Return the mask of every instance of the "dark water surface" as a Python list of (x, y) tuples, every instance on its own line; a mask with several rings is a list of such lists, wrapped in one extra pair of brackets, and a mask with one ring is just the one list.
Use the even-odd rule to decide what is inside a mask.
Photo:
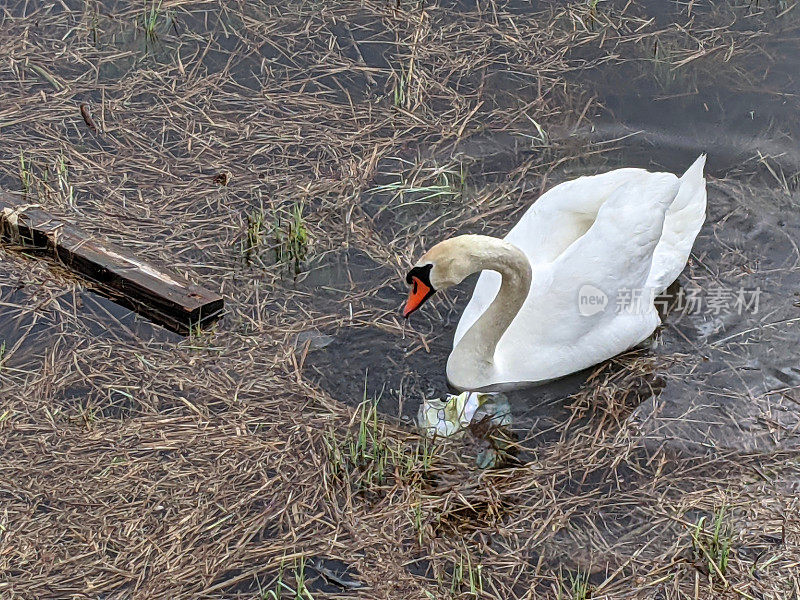
[[(652, 447), (667, 444), (678, 450), (703, 451), (710, 448), (748, 450), (798, 445), (800, 366), (800, 143), (800, 45), (796, 21), (776, 19), (781, 3), (741, 6), (730, 3), (692, 2), (695, 21), (760, 38), (757, 51), (742, 57), (716, 44), (708, 51), (711, 55), (680, 64), (698, 50), (696, 43), (677, 33), (659, 38), (661, 50), (650, 42), (630, 42), (620, 50), (626, 59), (587, 69), (577, 68), (569, 78), (600, 104), (573, 130), (556, 134), (594, 150), (607, 144), (615, 149), (571, 164), (551, 175), (551, 183), (626, 165), (682, 173), (700, 153), (707, 153), (708, 217), (696, 241), (690, 262), (664, 302), (670, 304), (662, 326), (641, 355), (666, 359), (644, 380), (659, 381), (658, 394), (638, 408), (632, 417)], [(455, 303), (423, 308), (435, 317), (412, 317), (411, 327), (434, 339), (424, 349), (413, 334), (403, 346), (372, 331), (340, 329), (331, 345), (312, 354), (310, 361), (320, 380), (335, 396), (360, 399), (366, 381), (370, 396), (380, 396), (384, 411), (413, 418), (420, 394), (439, 397), (445, 393), (444, 369), (457, 319), (470, 294), (462, 288), (451, 295)], [(591, 370), (554, 383), (509, 394), (517, 429), (533, 443), (558, 437), (572, 415), (569, 396), (579, 390)], [(482, 168), (474, 176), (485, 183), (512, 171), (525, 158), (528, 142), (522, 136), (482, 134), (463, 141), (456, 152)], [(638, 2), (631, 12), (669, 28), (670, 23), (687, 19), (685, 2)], [(432, 217), (418, 207), (409, 207), (403, 214), (386, 216), (387, 226), (396, 226), (412, 212), (411, 222)], [(603, 54), (594, 43), (575, 49), (576, 62)], [(343, 378), (337, 368), (343, 361), (362, 378)], [(474, 226), (470, 230), (502, 236), (513, 222), (486, 232)], [(606, 11), (620, 10), (624, 3), (600, 3)], [(690, 296), (698, 300), (683, 309), (675, 303)], [(470, 279), (459, 287), (470, 290)]]
[[(625, 166), (681, 172), (701, 153), (708, 153), (708, 216), (689, 263), (672, 292), (698, 295), (706, 305), (696, 311), (668, 308), (662, 328), (641, 354), (665, 361), (649, 377), (663, 380), (659, 393), (638, 408), (632, 417), (653, 445), (666, 441), (681, 448), (728, 447), (747, 450), (797, 444), (800, 376), (800, 251), (800, 36), (797, 16), (782, 2), (652, 2), (602, 2), (596, 19), (585, 24), (587, 36), (571, 50), (569, 79), (578, 104), (590, 106), (571, 127), (557, 127), (536, 141), (537, 131), (493, 131), (488, 122), (484, 131), (467, 136), (440, 161), (468, 165), (467, 190), (502, 189), (503, 182), (533, 155), (556, 159), (571, 149), (575, 159), (560, 161), (547, 174), (546, 188), (571, 178)], [(313, 308), (344, 315), (343, 324), (306, 335), (301, 341), (310, 341), (303, 372), (338, 399), (356, 403), (366, 396), (380, 398), (380, 408), (387, 414), (412, 419), (422, 398), (446, 394), (444, 370), (456, 324), (475, 278), (414, 316), (402, 340), (380, 328), (347, 324), (362, 305), (398, 311), (406, 291), (394, 271), (358, 249), (356, 240), (346, 250), (328, 253), (310, 262), (310, 270), (290, 285), (309, 294)], [(35, 293), (11, 281), (0, 283), (0, 340), (5, 340), (4, 368), (13, 375), (36, 367), (50, 338), (66, 327), (128, 343), (177, 344), (180, 339), (86, 290), (57, 297), (75, 317), (64, 323), (63, 312), (36, 306)], [(241, 90), (258, 90), (263, 80), (304, 67), (292, 52), (266, 44), (255, 51), (235, 46), (234, 38), (219, 32), (238, 25), (231, 14), (181, 15), (151, 48), (154, 58), (171, 55), (178, 37), (201, 50), (208, 35), (216, 41), (203, 56), (204, 69), (222, 69), (232, 49), (242, 54), (229, 73)], [(450, 209), (470, 195), (414, 203), (398, 201), (384, 191), (370, 191), (359, 198), (365, 214), (388, 236), (423, 233), (427, 245), (437, 242), (444, 227), (503, 236), (520, 215), (500, 212), (485, 222), (452, 223)], [(557, 437), (572, 414), (569, 397), (582, 387), (588, 371), (551, 384), (511, 394), (516, 430), (533, 444)], [(378, 22), (356, 22), (357, 27), (334, 29), (337, 44), (366, 64), (380, 70), (392, 65), (394, 43)], [(140, 66), (136, 56), (145, 42), (139, 33), (118, 31), (100, 43), (115, 44), (132, 53), (97, 66), (98, 89)], [(523, 105), (538, 93), (511, 71), (498, 68), (485, 91), (486, 103)], [(374, 81), (361, 71), (343, 74), (340, 87), (357, 101), (375, 93)], [(710, 299), (725, 296), (730, 304), (738, 293), (759, 293), (757, 311), (708, 307)], [(379, 163), (374, 188), (391, 183), (405, 165), (399, 160)], [(559, 3), (510, 1), (505, 7), (512, 15), (537, 10), (559, 10)], [(453, 2), (449, 19), (484, 10), (478, 2)], [(541, 173), (531, 173), (525, 197), (531, 204), (541, 190)], [(656, 38), (637, 36), (637, 23), (651, 22), (665, 31)], [(704, 34), (698, 40), (672, 24), (690, 22)], [(148, 104), (148, 91), (143, 88), (133, 102)], [(619, 34), (608, 23), (628, 22), (627, 30)], [(104, 14), (128, 4), (105, 2)], [(621, 40), (611, 49), (604, 33)], [(65, 63), (63, 77), (70, 78), (72, 66)], [(176, 141), (173, 151), (180, 157), (183, 148)], [(363, 298), (365, 288), (378, 291)], [(565, 30), (575, 27), (564, 17)], [(220, 327), (234, 326), (229, 318)]]

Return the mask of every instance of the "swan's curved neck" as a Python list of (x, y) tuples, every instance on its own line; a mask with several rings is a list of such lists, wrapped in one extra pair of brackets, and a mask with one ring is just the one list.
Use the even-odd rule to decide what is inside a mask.
[(502, 278), (500, 288), (492, 303), (462, 337), (452, 352), (448, 361), (448, 378), (453, 386), (462, 389), (474, 389), (487, 381), (497, 368), (494, 357), (497, 344), (525, 302), (531, 286), (532, 276), (530, 263), (524, 253), (515, 246), (500, 239), (480, 236), (480, 249), (470, 256), (474, 272), (489, 270), (498, 272)]

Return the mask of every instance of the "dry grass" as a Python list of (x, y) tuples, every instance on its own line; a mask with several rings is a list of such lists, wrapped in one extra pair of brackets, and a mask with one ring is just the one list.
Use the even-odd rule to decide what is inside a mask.
[[(520, 440), (522, 465), (489, 471), (475, 469), (469, 452), (455, 442), (427, 446), (403, 424), (358, 409), (361, 397), (333, 397), (309, 371), (310, 347), (294, 344), (301, 331), (366, 330), (400, 345), (403, 333), (398, 317), (404, 268), (431, 241), (460, 230), (500, 232), (553, 180), (596, 168), (615, 143), (593, 144), (571, 134), (585, 129), (596, 107), (592, 96), (567, 79), (575, 69), (629, 65), (650, 67), (641, 54), (658, 35), (701, 43), (674, 51), (668, 77), (657, 71), (653, 85), (680, 86), (673, 73), (691, 65), (725, 78), (760, 51), (757, 32), (685, 26), (665, 32), (634, 7), (624, 15), (582, 2), (533, 11), (490, 1), (459, 10), (433, 2), (235, 2), (168, 0), (158, 3), (74, 2), (36, 3), (11, 0), (0, 12), (0, 185), (226, 295), (228, 313), (218, 325), (183, 339), (136, 321), (95, 296), (60, 267), (0, 248), (0, 454), (0, 597), (5, 598), (379, 598), (559, 598), (587, 576), (589, 597), (629, 599), (750, 598), (781, 599), (800, 594), (800, 523), (796, 491), (800, 468), (796, 455), (725, 456), (690, 460), (645, 453), (625, 426), (628, 411), (658, 385), (653, 360), (636, 352), (600, 367), (574, 402), (561, 439), (530, 451)], [(708, 524), (723, 505), (730, 515), (731, 553), (724, 575), (712, 574), (692, 543), (700, 517)], [(424, 352), (444, 335), (433, 319), (453, 316), (453, 298), (443, 298), (405, 336), (406, 357)], [(355, 250), (372, 266), (333, 278), (314, 274)], [(349, 565), (353, 582), (331, 572), (334, 559)], [(340, 377), (362, 378), (361, 365), (343, 364)]]

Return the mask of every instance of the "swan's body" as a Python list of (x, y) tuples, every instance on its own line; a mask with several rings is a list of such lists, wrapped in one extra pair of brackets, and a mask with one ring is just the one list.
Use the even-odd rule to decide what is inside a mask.
[[(640, 169), (621, 169), (560, 184), (541, 196), (502, 240), (485, 236), (460, 236), (438, 244), (422, 258), (407, 279), (415, 285), (406, 310), (408, 315), (435, 291), (456, 284), (475, 271), (483, 271), (456, 330), (453, 350), (446, 365), (449, 384), (461, 390), (503, 390), (544, 382), (581, 370), (618, 354), (646, 339), (661, 322), (652, 300), (677, 278), (687, 261), (695, 239), (705, 219), (706, 194), (703, 170), (706, 156), (701, 156), (680, 179), (669, 173), (653, 173)], [(605, 296), (608, 305), (590, 304), (593, 296), (598, 303)]]

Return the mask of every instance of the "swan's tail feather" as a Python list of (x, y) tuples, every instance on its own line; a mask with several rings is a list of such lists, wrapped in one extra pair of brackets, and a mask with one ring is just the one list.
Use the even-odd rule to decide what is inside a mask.
[[(680, 178), (681, 186), (680, 191), (671, 205), (669, 211), (671, 213), (676, 213), (689, 207), (700, 208), (698, 201), (699, 196), (705, 192), (705, 180), (703, 176), (704, 167), (706, 162), (707, 155), (702, 153)], [(705, 209), (705, 205), (701, 208)]]
[(687, 261), (696, 237), (705, 220), (707, 198), (706, 183), (703, 174), (707, 154), (701, 154), (680, 178), (680, 187), (678, 192), (666, 213), (662, 235), (654, 253), (651, 269), (647, 282), (647, 287), (652, 288), (658, 293), (663, 292), (679, 275)]

